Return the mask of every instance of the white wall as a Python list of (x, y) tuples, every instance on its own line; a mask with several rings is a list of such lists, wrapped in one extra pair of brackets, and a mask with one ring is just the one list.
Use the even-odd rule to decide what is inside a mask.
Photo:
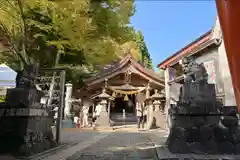
[(220, 46), (218, 48), (218, 62), (220, 73), (221, 79), (223, 83), (223, 87), (225, 95), (225, 99), (224, 102), (226, 106), (229, 106), (236, 105), (235, 95), (234, 94), (232, 82), (231, 76), (229, 68), (229, 65), (227, 59), (224, 43), (222, 34), (221, 29), (221, 28), (218, 17), (217, 16), (213, 32), (214, 35), (212, 36), (219, 37), (220, 37), (222, 41), (221, 42)]

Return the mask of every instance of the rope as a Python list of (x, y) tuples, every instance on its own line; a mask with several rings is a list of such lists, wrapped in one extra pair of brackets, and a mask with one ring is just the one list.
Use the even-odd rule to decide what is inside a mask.
[(116, 93), (127, 95), (137, 94), (137, 93), (141, 92), (147, 88), (148, 87), (143, 87), (135, 91), (126, 91), (114, 89), (112, 87), (108, 87), (109, 89)]

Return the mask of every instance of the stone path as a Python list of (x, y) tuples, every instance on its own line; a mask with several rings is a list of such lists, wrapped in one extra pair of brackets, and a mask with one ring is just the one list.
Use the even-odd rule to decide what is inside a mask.
[[(165, 138), (166, 132), (158, 132), (160, 131), (151, 132), (145, 131), (139, 132), (134, 128), (124, 128), (120, 129), (110, 132), (92, 132), (88, 131), (80, 132), (76, 132), (72, 131), (68, 133), (66, 132), (64, 136), (69, 137), (67, 138), (75, 141), (79, 140), (79, 143), (60, 152), (45, 158), (42, 160), (109, 160), (137, 160), (141, 159), (148, 160), (157, 160), (158, 158), (156, 150), (156, 143), (161, 143), (165, 141)], [(158, 138), (153, 139), (157, 135), (164, 138), (160, 142)], [(82, 139), (83, 136), (86, 139)], [(158, 140), (158, 142), (155, 141)]]
[[(44, 158), (39, 158), (42, 160), (65, 160), (69, 157), (76, 153), (77, 151), (82, 150), (85, 148), (86, 148), (95, 143), (101, 139), (107, 136), (110, 133), (105, 132), (101, 133), (100, 132), (88, 131), (79, 132), (75, 131), (65, 132), (64, 133), (62, 137), (64, 142), (66, 143), (77, 142), (77, 144), (75, 145), (60, 151)], [(35, 159), (33, 160), (37, 160), (39, 159)]]
[(154, 145), (151, 141), (150, 137), (143, 133), (132, 133), (118, 132), (114, 132), (96, 143), (78, 152), (77, 152), (72, 156), (67, 159), (68, 160), (82, 160), (87, 159), (91, 160), (100, 159), (118, 160), (131, 159), (157, 159), (156, 151), (153, 147)]

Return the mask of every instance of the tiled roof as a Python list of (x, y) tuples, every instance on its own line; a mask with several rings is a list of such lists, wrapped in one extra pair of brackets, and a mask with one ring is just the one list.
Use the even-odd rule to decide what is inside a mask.
[(198, 38), (180, 50), (175, 53), (171, 56), (166, 59), (159, 64), (158, 63), (158, 68), (164, 68), (168, 65), (176, 61), (185, 56), (191, 51), (193, 50), (200, 45), (205, 43), (211, 40), (212, 35), (211, 32), (212, 34), (212, 29), (210, 30), (203, 35)]
[(108, 67), (107, 67), (104, 69), (98, 74), (93, 77), (92, 77), (84, 81), (87, 82), (93, 81), (100, 78), (104, 78), (104, 77), (113, 73), (120, 69), (129, 63), (132, 65), (142, 73), (146, 75), (151, 78), (156, 79), (154, 80), (161, 81), (164, 85), (164, 79), (154, 72), (154, 70), (148, 69), (143, 67), (142, 65), (132, 58), (131, 54), (127, 54), (123, 59), (117, 62), (116, 62)]

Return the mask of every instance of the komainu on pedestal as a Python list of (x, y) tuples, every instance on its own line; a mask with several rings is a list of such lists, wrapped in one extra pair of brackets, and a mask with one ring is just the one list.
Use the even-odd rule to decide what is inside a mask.
[(216, 100), (215, 85), (207, 83), (207, 78), (208, 76), (203, 64), (198, 64), (191, 59), (187, 58), (183, 60), (183, 67), (185, 76), (184, 83), (180, 90), (180, 94), (178, 104), (174, 107), (169, 109), (169, 114), (171, 118), (172, 126), (170, 129), (170, 133), (167, 142), (166, 142), (171, 153), (194, 154), (240, 154), (240, 127), (238, 124), (238, 118), (237, 116), (238, 112), (236, 106), (224, 106)]
[(47, 109), (42, 107), (40, 100), (44, 93), (36, 89), (36, 85), (35, 83), (37, 75), (38, 69), (38, 64), (26, 66), (22, 71), (17, 74), (16, 81), (16, 88), (8, 89), (5, 102), (0, 104), (0, 153), (10, 153), (17, 156), (28, 156), (33, 154), (38, 153), (56, 146), (52, 132), (51, 125), (51, 119), (48, 115)]

